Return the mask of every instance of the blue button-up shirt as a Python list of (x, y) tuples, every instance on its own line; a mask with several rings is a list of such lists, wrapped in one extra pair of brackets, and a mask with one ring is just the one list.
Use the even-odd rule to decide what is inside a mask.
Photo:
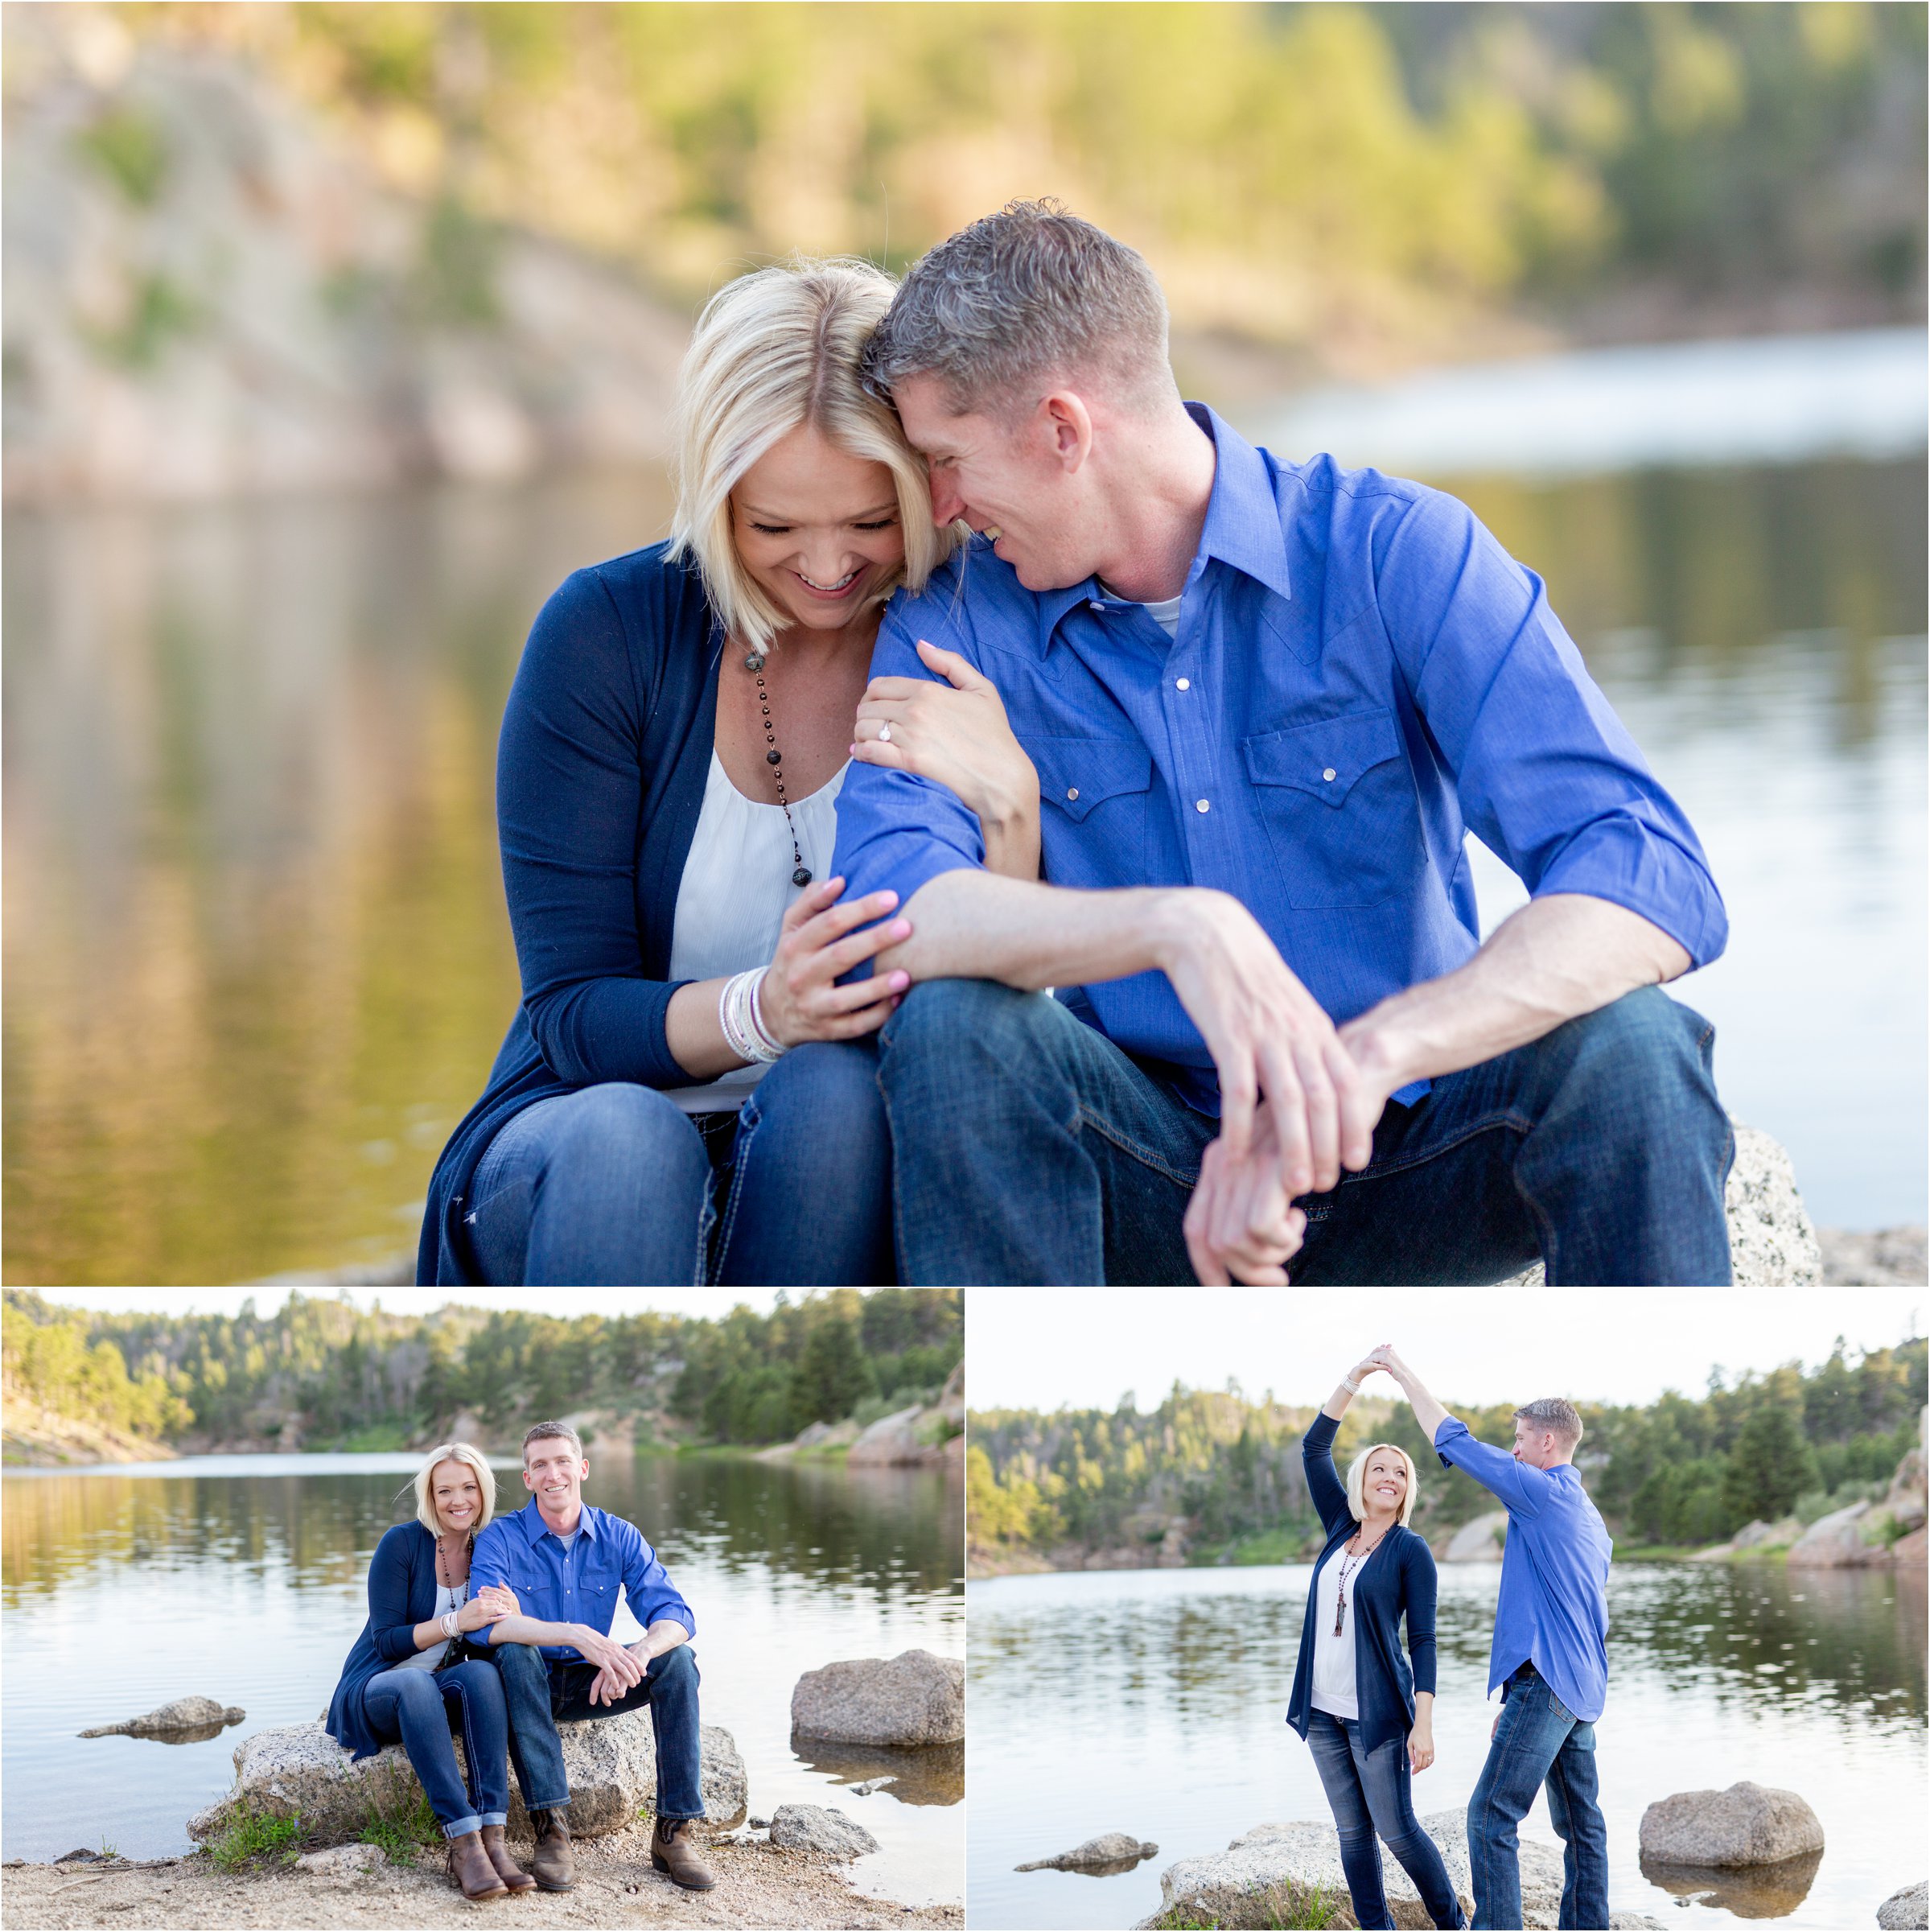
[(1543, 1470), (1516, 1460), (1510, 1452), (1479, 1440), (1451, 1415), (1436, 1431), (1434, 1445), (1444, 1466), (1460, 1468), (1495, 1494), (1508, 1510), (1508, 1521), (1491, 1655), (1489, 1695), (1525, 1662), (1532, 1662), (1558, 1698), (1578, 1719), (1592, 1723), (1601, 1716), (1606, 1701), (1607, 1611), (1605, 1591), (1613, 1545), (1602, 1519), (1571, 1463)]
[[(1722, 951), (1726, 915), (1695, 834), (1591, 678), (1534, 574), (1510, 558), (1463, 504), (1439, 492), (1320, 458), (1283, 464), (1197, 405), (1188, 406), (1216, 445), (1216, 479), (1171, 641), (1142, 605), (1106, 596), (1096, 579), (1063, 591), (1029, 592), (981, 540), (886, 612), (872, 674), (930, 678), (913, 646), (920, 637), (960, 653), (998, 686), (1014, 730), (1039, 773), (1044, 879), (1074, 888), (1189, 885), (1225, 890), (1252, 911), (1290, 968), (1338, 1024), (1397, 991), (1460, 966), (1478, 948), (1479, 926), (1463, 836), (1471, 828), (1538, 894), (1583, 893), (1624, 905), (1677, 938), (1699, 966)], [(854, 762), (839, 798), (836, 866), (854, 896), (889, 886), (903, 901), (938, 873), (984, 863), (979, 822), (949, 789), (910, 775)], [(1195, 1106), (1218, 1111), (1212, 1057), (1163, 974), (1148, 973), (1059, 995), (1128, 1052), (1166, 1073)]]
[[(471, 1560), (472, 1595), (484, 1584), (506, 1584), (515, 1592), (523, 1613), (541, 1621), (585, 1624), (607, 1636), (611, 1626), (620, 1585), (638, 1624), (646, 1629), (665, 1617), (677, 1621), (694, 1637), (694, 1616), (669, 1579), (653, 1549), (632, 1523), (587, 1505), (582, 1506), (577, 1537), (569, 1551), (544, 1522), (533, 1497), (524, 1508), (492, 1521), (476, 1539)], [(554, 1660), (577, 1661), (582, 1654), (571, 1646), (545, 1646), (544, 1655)]]

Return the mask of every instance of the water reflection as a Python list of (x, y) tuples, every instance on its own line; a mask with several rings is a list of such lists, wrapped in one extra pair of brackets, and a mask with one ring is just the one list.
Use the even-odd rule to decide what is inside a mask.
[[(660, 534), (669, 504), (661, 479), (640, 476), (496, 492), (458, 490), (151, 513), (9, 513), (5, 584), (5, 1276), (12, 1283), (209, 1282), (375, 1259), (409, 1246), (434, 1151), (478, 1090), (516, 995), (492, 830), (492, 758), (503, 696), (531, 615), (568, 569)], [(1508, 546), (1539, 571), (1595, 670), (1705, 834), (1736, 915), (1735, 992), (1704, 976), (1742, 1074), (1740, 1110), (1792, 1145), (1820, 1218), (1862, 1226), (1923, 1217), (1922, 1076), (1925, 482), (1921, 463), (1816, 463), (1778, 469), (1636, 475), (1534, 486), (1488, 478), (1455, 482)]]
[[(1702, 1925), (1763, 1915), (1818, 1926), (1864, 1922), (1905, 1873), (1891, 1871), (1899, 1845), (1918, 1842), (1926, 1767), (1925, 1591), (1920, 1573), (1789, 1572), (1776, 1566), (1628, 1564), (1611, 1577), (1610, 1707), (1598, 1730), (1614, 1908)], [(1175, 1860), (1215, 1852), (1256, 1824), (1326, 1817), (1325, 1799), (1306, 1749), (1284, 1726), (1311, 1570), (1294, 1567), (1102, 1573), (1002, 1579), (970, 1586), (969, 1766), (972, 1798), (970, 1897), (974, 1925), (1117, 1927), (1157, 1909), (1157, 1872)], [(1638, 1823), (1648, 1804), (1677, 1790), (1726, 1788), (1742, 1778), (1800, 1792), (1824, 1823), (1824, 1856), (1755, 1874), (1651, 1870), (1639, 1860)], [(1415, 1790), (1423, 1815), (1463, 1805), (1486, 1756), (1492, 1710), (1485, 1694), (1499, 1570), (1490, 1565), (1451, 1565), (1440, 1576), (1437, 1761)], [(1152, 1867), (1075, 1886), (1061, 1872), (1014, 1870), (1105, 1831), (1122, 1831), (1160, 1844)], [(1525, 1827), (1540, 1842), (1553, 1842), (1540, 1799)]]

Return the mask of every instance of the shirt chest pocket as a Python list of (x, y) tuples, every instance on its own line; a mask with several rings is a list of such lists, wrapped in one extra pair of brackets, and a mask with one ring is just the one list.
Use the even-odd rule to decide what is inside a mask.
[(1144, 884), (1143, 867), (1152, 768), (1151, 752), (1139, 740), (1093, 737), (1028, 736), (1024, 746), (1039, 775), (1041, 803), (1041, 834), (1046, 875), (1059, 884), (1079, 887)]
[(1241, 745), (1246, 768), (1291, 907), (1302, 910), (1376, 907), (1416, 884), (1426, 863), (1410, 772), (1393, 712), (1377, 708), (1340, 715), (1245, 739)]

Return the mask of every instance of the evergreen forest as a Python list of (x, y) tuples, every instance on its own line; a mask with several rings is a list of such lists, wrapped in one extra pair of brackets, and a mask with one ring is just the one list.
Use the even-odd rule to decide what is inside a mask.
[[(1301, 1440), (1316, 1411), (1249, 1399), (1231, 1382), (1223, 1391), (1189, 1390), (1177, 1384), (1156, 1407), (1142, 1412), (1130, 1393), (1114, 1411), (973, 1411), (969, 1420), (968, 1516), (974, 1549), (984, 1553), (1142, 1547), (1150, 1563), (1169, 1535), (1183, 1537), (1191, 1561), (1286, 1561), (1322, 1540), (1302, 1470)], [(1644, 1407), (1581, 1406), (1586, 1432), (1577, 1459), (1591, 1493), (1617, 1538), (1637, 1545), (1677, 1547), (1722, 1542), (1751, 1521), (1816, 1518), (1848, 1502), (1880, 1495), (1917, 1437), (1926, 1398), (1926, 1342), (1920, 1338), (1859, 1355), (1839, 1340), (1826, 1362), (1730, 1378), (1715, 1368), (1700, 1397), (1669, 1392)], [(1442, 1469), (1404, 1400), (1374, 1399), (1372, 1382), (1344, 1419), (1335, 1449), (1340, 1468), (1370, 1441), (1391, 1440), (1414, 1456), (1420, 1481), (1414, 1526), (1430, 1539), (1496, 1507), (1492, 1495), (1460, 1473)], [(1508, 1404), (1454, 1410), (1483, 1440), (1512, 1446), (1513, 1408)]]

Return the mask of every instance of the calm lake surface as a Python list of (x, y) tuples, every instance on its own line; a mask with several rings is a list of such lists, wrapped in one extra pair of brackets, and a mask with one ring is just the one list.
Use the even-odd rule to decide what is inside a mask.
[[(1926, 1770), (1924, 1576), (1870, 1572), (1789, 1572), (1778, 1567), (1627, 1563), (1611, 1574), (1609, 1707), (1597, 1730), (1615, 1909), (1643, 1912), (1677, 1926), (1767, 1917), (1814, 1928), (1871, 1924), (1878, 1905), (1921, 1866)], [(1176, 1859), (1217, 1851), (1256, 1824), (1329, 1816), (1309, 1753), (1284, 1724), (1311, 1567), (1076, 1574), (993, 1580), (969, 1584), (970, 1912), (974, 1926), (1128, 1927), (1159, 1907), (1158, 1873)], [(1724, 1787), (1744, 1778), (1800, 1791), (1822, 1819), (1827, 1848), (1804, 1894), (1693, 1888), (1678, 1897), (1642, 1873), (1636, 1831), (1645, 1806), (1676, 1790)], [(1420, 1815), (1464, 1808), (1485, 1755), (1492, 1711), (1484, 1700), (1499, 1565), (1442, 1566), (1436, 1764), (1415, 1782)], [(1160, 1852), (1133, 1872), (1110, 1877), (1012, 1870), (1109, 1830), (1155, 1841)], [(1524, 1831), (1553, 1844), (1545, 1799), (1538, 1798)]]
[[(434, 1155), (480, 1087), (518, 995), (492, 830), (493, 754), (502, 706), (523, 636), (545, 595), (571, 568), (657, 538), (668, 520), (665, 482), (642, 477), (160, 512), (8, 515), (5, 531), (5, 1279), (15, 1283), (210, 1283), (373, 1263), (412, 1245)], [(1535, 482), (1429, 473), (1468, 499), (1514, 554), (1541, 573), (1595, 673), (1701, 831), (1732, 914), (1728, 956), (1677, 991), (1718, 1024), (1717, 1070), (1732, 1112), (1784, 1142), (1819, 1222), (1869, 1227), (1926, 1218), (1926, 488), (1922, 458), (1631, 472)], [(1489, 924), (1522, 896), (1513, 876), (1476, 853)]]
[[(6, 1654), (4, 1856), (40, 1860), (107, 1841), (130, 1857), (184, 1851), (186, 1818), (232, 1786), (233, 1747), (255, 1731), (318, 1717), (365, 1617), (367, 1562), (382, 1531), (414, 1513), (395, 1498), (416, 1466), (409, 1456), (204, 1457), (122, 1470), (6, 1475), (0, 1606)], [(961, 1492), (938, 1473), (661, 1457), (599, 1462), (587, 1498), (640, 1524), (698, 1614), (704, 1720), (730, 1730), (747, 1766), (751, 1812), (763, 1818), (785, 1801), (833, 1804), (863, 1823), (883, 1848), (853, 1868), (859, 1885), (907, 1903), (959, 1899), (963, 1883), (962, 1754), (954, 1752), (801, 1757), (790, 1749), (789, 1698), (797, 1676), (837, 1658), (892, 1655), (908, 1648), (964, 1654)], [(246, 1720), (210, 1741), (180, 1745), (124, 1736), (81, 1740), (74, 1733), (197, 1691), (246, 1710)], [(900, 1782), (860, 1798), (842, 1786), (893, 1771)], [(512, 1462), (498, 1471), (512, 1502), (521, 1495)], [(627, 1640), (640, 1634), (623, 1606), (615, 1627)]]

